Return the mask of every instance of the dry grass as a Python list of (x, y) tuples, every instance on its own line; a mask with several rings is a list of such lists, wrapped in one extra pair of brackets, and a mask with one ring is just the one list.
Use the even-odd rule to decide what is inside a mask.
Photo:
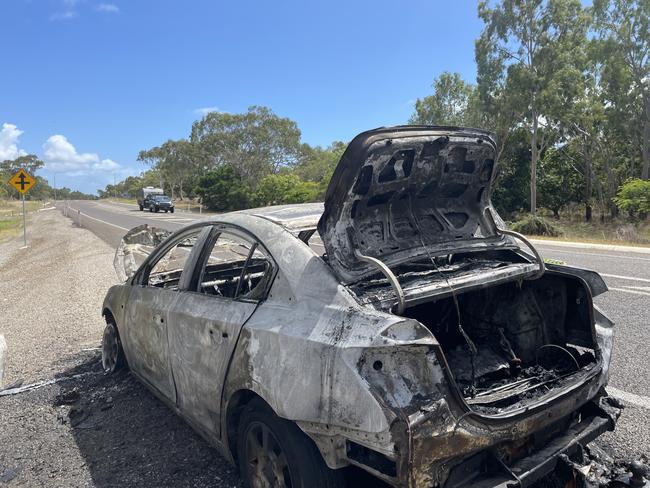
[(633, 222), (623, 218), (601, 221), (595, 212), (591, 223), (585, 222), (582, 213), (573, 213), (554, 220), (550, 215), (542, 215), (563, 233), (561, 237), (533, 236), (543, 239), (550, 239), (560, 241), (567, 241), (646, 247), (650, 246), (650, 220)]
[[(0, 241), (8, 239), (18, 234), (22, 227), (22, 202), (18, 200), (0, 200)], [(27, 201), (25, 206), (28, 213), (35, 211), (43, 207), (42, 202), (38, 201)]]

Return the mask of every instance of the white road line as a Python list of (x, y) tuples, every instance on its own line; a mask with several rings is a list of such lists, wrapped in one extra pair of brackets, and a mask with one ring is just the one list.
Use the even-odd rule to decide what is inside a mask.
[(628, 253), (628, 252), (644, 254), (650, 254), (650, 247), (644, 246), (634, 246), (602, 244), (582, 242), (560, 241), (556, 241), (544, 239), (538, 239), (530, 238), (532, 243), (537, 246), (563, 247), (568, 248), (591, 249), (615, 252), (623, 252)]
[(618, 279), (635, 281), (644, 282), (650, 283), (650, 279), (627, 276), (615, 275), (610, 274), (600, 273), (601, 276), (605, 277)]
[(544, 249), (540, 247), (542, 246), (537, 246), (540, 251), (545, 254), (551, 254), (555, 253), (579, 255), (584, 257), (593, 256), (605, 257), (615, 259), (625, 259), (646, 261), (650, 261), (650, 258), (625, 256), (613, 254), (604, 254), (587, 252), (583, 252), (567, 251), (556, 249)]
[[(110, 222), (99, 219), (96, 218), (82, 212), (81, 211), (81, 215), (86, 218), (100, 222), (125, 231), (131, 230), (130, 229), (119, 226)], [(72, 208), (74, 207), (70, 207), (68, 208), (74, 211), (78, 211), (79, 210)]]
[(609, 287), (609, 290), (613, 291), (617, 291), (627, 293), (641, 295), (650, 297), (650, 293), (639, 291), (621, 288), (613, 287)]
[(650, 397), (638, 395), (621, 390), (614, 387), (609, 386), (605, 389), (612, 395), (622, 400), (626, 403), (643, 408), (650, 410)]
[(641, 291), (645, 292), (650, 293), (650, 287), (646, 286), (635, 286), (625, 285), (624, 287), (625, 289)]

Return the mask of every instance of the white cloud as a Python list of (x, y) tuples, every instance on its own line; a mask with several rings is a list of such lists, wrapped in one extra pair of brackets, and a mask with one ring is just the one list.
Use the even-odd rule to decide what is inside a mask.
[(104, 159), (92, 165), (94, 170), (103, 171), (113, 171), (119, 169), (120, 165), (114, 161), (110, 159)]
[(97, 153), (79, 153), (74, 146), (69, 142), (65, 136), (58, 134), (49, 137), (43, 146), (43, 159), (46, 164), (46, 168), (50, 170), (76, 176), (85, 175), (96, 172), (103, 172), (114, 171), (120, 168), (120, 165), (111, 159), (101, 159)]
[(70, 20), (76, 18), (78, 15), (77, 11), (69, 10), (67, 11), (54, 13), (50, 18), (51, 21), (55, 21)]
[(23, 133), (16, 125), (8, 123), (3, 123), (0, 132), (0, 161), (11, 160), (27, 154), (24, 150), (18, 148), (18, 139)]
[(118, 6), (114, 4), (110, 3), (99, 3), (101, 4), (97, 5), (96, 10), (100, 12), (111, 13), (119, 13), (120, 10)]
[(196, 115), (204, 116), (211, 112), (226, 113), (217, 107), (215, 106), (208, 106), (210, 107), (205, 107), (194, 109), (193, 112)]

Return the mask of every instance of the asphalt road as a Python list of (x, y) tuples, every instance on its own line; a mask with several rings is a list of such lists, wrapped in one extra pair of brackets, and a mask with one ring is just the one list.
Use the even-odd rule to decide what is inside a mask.
[[(604, 441), (621, 455), (636, 456), (642, 453), (650, 453), (650, 423), (647, 419), (650, 415), (650, 365), (647, 360), (650, 341), (650, 254), (639, 251), (617, 251), (572, 247), (557, 243), (536, 245), (544, 257), (560, 260), (568, 264), (599, 271), (611, 291), (595, 299), (595, 303), (616, 323), (616, 338), (612, 362), (610, 382), (610, 392), (622, 399), (627, 407), (615, 434), (608, 434)], [(78, 201), (70, 202), (71, 214), (75, 219), (75, 210), (81, 210), (82, 226), (87, 227), (115, 247), (121, 236), (132, 227), (146, 223), (174, 231), (206, 215), (177, 212), (173, 214), (140, 212), (137, 206), (105, 202)]]

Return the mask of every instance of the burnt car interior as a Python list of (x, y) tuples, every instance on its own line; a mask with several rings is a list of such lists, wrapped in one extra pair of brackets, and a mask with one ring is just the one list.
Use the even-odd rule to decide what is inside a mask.
[(199, 278), (199, 291), (203, 293), (230, 298), (244, 298), (257, 299), (266, 288), (266, 284), (271, 274), (271, 262), (256, 242), (252, 244), (237, 236), (221, 233), (215, 243)]
[(174, 290), (178, 290), (181, 274), (187, 260), (198, 238), (198, 232), (182, 240), (161, 257), (153, 266), (148, 273), (148, 285), (156, 287)]
[(522, 406), (558, 387), (568, 384), (583, 371), (591, 369), (596, 363), (596, 353), (591, 328), (590, 310), (591, 302), (583, 285), (575, 280), (553, 275), (546, 275), (535, 281), (516, 281), (477, 290), (407, 308), (404, 315), (418, 320), (430, 330), (439, 342), (455, 381), (467, 404), (474, 410), (489, 414)]

